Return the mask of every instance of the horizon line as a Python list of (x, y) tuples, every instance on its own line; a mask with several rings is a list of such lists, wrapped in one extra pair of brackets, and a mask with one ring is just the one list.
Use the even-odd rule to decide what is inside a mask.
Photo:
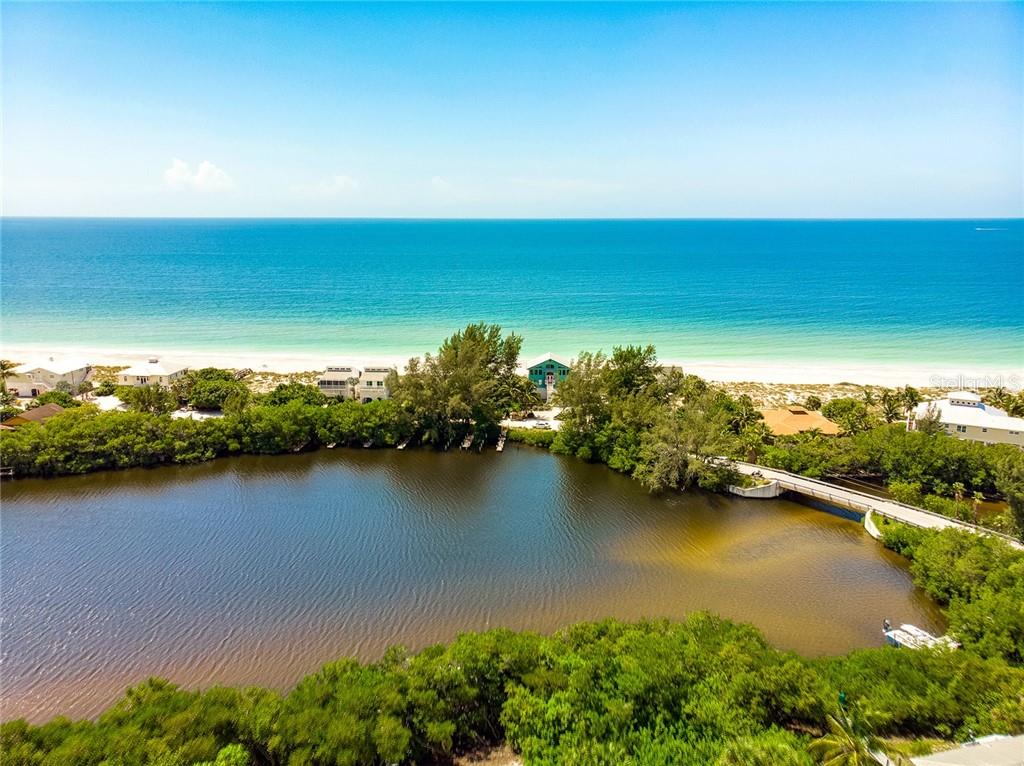
[(475, 221), (504, 222), (521, 221), (525, 222), (606, 221), (817, 221), (825, 222), (838, 221), (1023, 221), (1023, 213), (1018, 215), (946, 216), (569, 216), (565, 217), (501, 216), (446, 216), (442, 217), (428, 216), (204, 216), (178, 215), (173, 216), (153, 215), (0, 215), (0, 221), (11, 220), (98, 220), (110, 221), (133, 220), (177, 221), (188, 220), (233, 221), (369, 221), (392, 222), (448, 222)]

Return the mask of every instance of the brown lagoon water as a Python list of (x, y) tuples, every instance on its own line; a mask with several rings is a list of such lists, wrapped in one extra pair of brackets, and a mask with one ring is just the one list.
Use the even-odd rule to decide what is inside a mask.
[(190, 686), (257, 683), (284, 689), (326, 661), (348, 654), (372, 660), (393, 642), (416, 648), (471, 630), (500, 626), (548, 632), (575, 621), (604, 617), (681, 616), (703, 608), (758, 625), (777, 646), (817, 655), (881, 644), (882, 617), (940, 629), (941, 615), (913, 585), (903, 562), (870, 539), (856, 523), (788, 501), (741, 500), (695, 493), (655, 499), (630, 480), (603, 468), (521, 447), (500, 455), (341, 450), (289, 456), (237, 458), (199, 465), (4, 484), (0, 544), (2, 717), (92, 716), (115, 699), (126, 686), (156, 674)]

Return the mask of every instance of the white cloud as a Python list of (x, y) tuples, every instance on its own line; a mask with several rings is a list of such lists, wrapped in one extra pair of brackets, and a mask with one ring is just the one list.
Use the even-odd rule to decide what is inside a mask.
[(359, 188), (358, 180), (346, 175), (336, 175), (330, 178), (311, 184), (295, 184), (290, 187), (292, 193), (304, 196), (327, 198), (342, 196), (351, 194)]
[(179, 189), (192, 189), (202, 191), (220, 191), (232, 189), (234, 185), (233, 179), (223, 170), (207, 160), (200, 162), (194, 172), (189, 163), (176, 158), (172, 162), (171, 166), (164, 171), (165, 182), (172, 188)]

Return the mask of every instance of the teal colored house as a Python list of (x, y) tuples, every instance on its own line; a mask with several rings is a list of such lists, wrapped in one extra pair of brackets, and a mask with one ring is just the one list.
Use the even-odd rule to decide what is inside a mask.
[(529, 379), (535, 384), (542, 399), (547, 401), (556, 388), (558, 384), (565, 380), (571, 370), (569, 360), (553, 354), (548, 353), (529, 361), (526, 367)]

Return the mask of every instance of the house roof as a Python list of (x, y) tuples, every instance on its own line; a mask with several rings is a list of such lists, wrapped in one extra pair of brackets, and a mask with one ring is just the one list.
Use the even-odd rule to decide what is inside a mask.
[(17, 367), (15, 371), (16, 375), (24, 374), (34, 370), (39, 369), (59, 375), (64, 375), (90, 366), (89, 362), (81, 358), (48, 356), (48, 357), (33, 358)]
[(971, 404), (956, 404), (950, 400), (965, 401), (974, 401), (962, 397), (963, 392), (949, 394), (946, 399), (920, 403), (913, 411), (915, 419), (928, 418), (929, 408), (935, 408), (940, 423), (988, 428), (1024, 431), (1024, 418), (1008, 416), (1003, 410), (984, 403), (973, 393), (978, 402)]
[(63, 412), (64, 408), (55, 403), (48, 403), (22, 412), (6, 421), (7, 426), (14, 426), (21, 425), (32, 422), (43, 422), (54, 416)]
[(526, 368), (530, 368), (548, 361), (554, 361), (566, 367), (571, 367), (570, 360), (558, 355), (548, 352), (532, 359), (528, 361), (525, 365)]
[(982, 402), (982, 398), (978, 393), (967, 391), (955, 391), (947, 394), (946, 398), (952, 400), (970, 401), (980, 403)]
[(157, 358), (152, 358), (144, 362), (140, 362), (118, 372), (117, 375), (138, 376), (168, 376), (187, 369), (187, 366), (166, 360), (161, 360)]
[(785, 408), (761, 410), (766, 425), (774, 435), (791, 435), (812, 430), (817, 430), (826, 435), (835, 435), (840, 433), (842, 429), (835, 423), (817, 412), (796, 406), (790, 406)]

